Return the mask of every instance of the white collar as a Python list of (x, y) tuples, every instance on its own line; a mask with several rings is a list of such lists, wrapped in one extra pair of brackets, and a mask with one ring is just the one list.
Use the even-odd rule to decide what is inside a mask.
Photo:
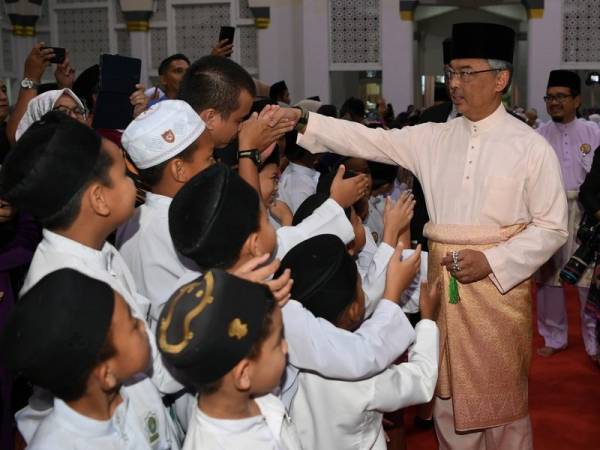
[(475, 122), (471, 121), (464, 116), (465, 120), (464, 122), (469, 129), (469, 132), (473, 135), (479, 135), (491, 130), (501, 123), (508, 114), (503, 104), (501, 102), (497, 109), (491, 114), (483, 119)]
[(307, 176), (314, 179), (316, 175), (317, 179), (320, 173), (315, 170), (304, 166), (303, 166), (293, 162), (289, 163), (290, 170), (300, 174), (303, 175)]
[(146, 193), (145, 202), (144, 204), (150, 207), (156, 207), (160, 208), (169, 207), (173, 199), (169, 197), (162, 195), (153, 193), (148, 191)]
[(113, 413), (112, 417), (108, 420), (99, 420), (90, 418), (79, 413), (70, 407), (63, 401), (57, 398), (54, 399), (54, 412), (67, 427), (71, 427), (74, 431), (85, 436), (92, 437), (104, 436), (112, 433), (115, 429), (122, 428), (123, 424), (119, 427), (115, 426), (115, 420), (118, 416), (122, 417), (121, 422), (124, 422), (124, 418), (128, 408), (129, 399), (124, 389), (120, 388), (120, 393), (122, 400)]
[(115, 249), (107, 242), (104, 243), (102, 250), (97, 250), (82, 244), (76, 241), (56, 233), (44, 228), (42, 232), (43, 234), (43, 241), (52, 249), (59, 252), (74, 255), (83, 259), (87, 262), (94, 265), (105, 272), (110, 266)]

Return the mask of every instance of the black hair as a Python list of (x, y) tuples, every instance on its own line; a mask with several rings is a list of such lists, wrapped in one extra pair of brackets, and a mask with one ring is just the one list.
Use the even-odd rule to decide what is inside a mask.
[(87, 387), (87, 382), (91, 374), (95, 367), (114, 356), (117, 352), (113, 342), (112, 333), (111, 329), (109, 329), (105, 340), (96, 357), (95, 362), (86, 369), (77, 374), (77, 376), (72, 383), (65, 384), (62, 389), (54, 389), (52, 393), (57, 397), (66, 402), (76, 400), (80, 398), (85, 394)]
[(298, 161), (302, 159), (311, 154), (311, 153), (302, 147), (297, 144), (297, 140), (298, 132), (294, 130), (285, 134), (285, 143), (286, 141), (285, 150), (285, 155), (289, 160), (293, 162)]
[(335, 105), (327, 104), (323, 104), (318, 108), (317, 113), (325, 116), (337, 118), (338, 117), (337, 113), (337, 109)]
[(340, 110), (340, 118), (347, 114), (349, 114), (352, 119), (364, 119), (365, 114), (366, 110), (365, 105), (363, 101), (355, 97), (351, 97), (345, 101)]
[(161, 62), (158, 69), (158, 73), (159, 75), (163, 75), (168, 69), (171, 62), (179, 60), (183, 60), (187, 62), (189, 66), (190, 64), (190, 60), (185, 55), (181, 53), (177, 53), (166, 58)]
[(201, 58), (192, 64), (182, 79), (179, 90), (178, 99), (185, 100), (197, 113), (210, 108), (215, 109), (222, 117), (226, 118), (239, 107), (239, 98), (242, 91), (247, 91), (253, 98), (256, 94), (256, 88), (253, 80), (247, 71), (238, 64), (228, 58), (209, 55)]
[(68, 228), (76, 219), (81, 209), (81, 204), (84, 193), (91, 184), (95, 182), (99, 182), (103, 185), (109, 187), (112, 185), (109, 172), (114, 162), (109, 153), (101, 146), (94, 168), (87, 181), (60, 210), (48, 217), (40, 218), (43, 227), (52, 230), (58, 230)]
[(145, 185), (151, 188), (160, 182), (163, 176), (166, 167), (173, 159), (177, 158), (189, 162), (192, 158), (194, 153), (198, 147), (198, 142), (200, 138), (199, 136), (196, 140), (189, 145), (182, 151), (176, 155), (157, 165), (144, 169), (138, 169), (138, 177)]
[(277, 165), (279, 168), (280, 162), (280, 153), (279, 148), (277, 145), (271, 154), (268, 158), (261, 162), (260, 166), (258, 167), (258, 171), (260, 172), (267, 166), (273, 164)]
[[(273, 314), (275, 310), (276, 303), (272, 296), (267, 298), (268, 304), (259, 333), (256, 339), (245, 358), (245, 359), (256, 360), (261, 354), (262, 345), (268, 338), (272, 332), (273, 322)], [(222, 385), (223, 377), (213, 382), (200, 385), (195, 387), (200, 395), (209, 395), (218, 391)]]
[(272, 85), (269, 90), (269, 97), (274, 101), (279, 101), (282, 97), (285, 92), (289, 90), (285, 84), (286, 83), (283, 83), (279, 82)]

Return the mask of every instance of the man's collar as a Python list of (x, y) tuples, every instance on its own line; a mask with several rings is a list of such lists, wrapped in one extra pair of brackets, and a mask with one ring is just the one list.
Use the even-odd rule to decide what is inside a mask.
[(491, 130), (497, 126), (508, 114), (503, 104), (501, 103), (494, 112), (488, 116), (478, 121), (474, 122), (470, 120), (465, 117), (465, 124), (469, 129), (470, 133), (474, 135), (478, 135), (486, 132)]

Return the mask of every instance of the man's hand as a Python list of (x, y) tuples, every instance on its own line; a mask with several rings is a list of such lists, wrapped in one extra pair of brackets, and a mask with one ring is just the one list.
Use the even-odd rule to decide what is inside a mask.
[[(260, 117), (257, 113), (253, 113), (250, 117), (240, 125), (239, 138), (239, 151), (257, 149), (260, 151), (270, 150), (272, 152), (274, 147), (273, 144), (285, 134), (293, 129), (293, 124), (286, 120), (281, 120), (273, 126), (269, 126), (271, 116), (266, 114)], [(265, 153), (261, 153), (263, 158), (269, 157)]]
[(426, 282), (421, 283), (419, 301), (421, 318), (436, 321), (437, 319), (441, 303), (441, 288), (439, 280), (431, 286)]
[(14, 217), (16, 213), (16, 211), (9, 203), (5, 201), (0, 199), (0, 223), (5, 223), (11, 221)]
[(293, 123), (294, 127), (296, 125), (302, 114), (301, 109), (290, 107), (285, 108), (281, 108), (274, 113), (271, 119), (270, 125), (273, 126), (283, 119), (285, 119)]
[(233, 49), (233, 43), (229, 44), (228, 45), (229, 39), (225, 39), (218, 42), (215, 47), (212, 48), (211, 53), (212, 56), (228, 57), (232, 55)]
[(449, 272), (462, 284), (467, 284), (482, 280), (493, 272), (484, 253), (479, 251), (467, 249), (458, 252), (458, 267), (454, 267), (454, 263), (452, 255), (449, 251), (441, 261), (441, 265), (446, 267)]
[(389, 197), (385, 199), (383, 221), (384, 225), (383, 232), (383, 242), (395, 248), (399, 237), (409, 226), (413, 216), (415, 203), (414, 196), (405, 190), (400, 196), (395, 205)]
[(369, 185), (369, 180), (366, 174), (361, 174), (351, 178), (344, 179), (343, 177), (346, 169), (344, 165), (340, 165), (335, 176), (330, 189), (330, 197), (338, 203), (344, 209), (349, 207), (366, 195)]
[(55, 71), (55, 78), (59, 89), (67, 88), (71, 89), (75, 80), (75, 69), (71, 65), (68, 52), (66, 52), (65, 58), (62, 64), (57, 64)]
[(403, 246), (400, 242), (396, 247), (395, 251), (389, 262), (386, 277), (386, 284), (384, 294), (384, 298), (392, 301), (398, 303), (400, 300), (402, 292), (409, 286), (419, 270), (420, 266), (421, 252), (421, 246), (418, 245), (416, 251), (408, 258), (402, 260), (402, 254)]
[(288, 205), (284, 202), (280, 200), (275, 200), (269, 208), (271, 213), (278, 221), (282, 226), (291, 226), (293, 218), (293, 214), (291, 210)]
[(133, 118), (135, 118), (141, 114), (141, 113), (147, 109), (148, 102), (148, 98), (145, 94), (145, 88), (143, 84), (136, 84), (136, 90), (131, 94), (129, 98), (131, 103), (134, 107)]
[(50, 61), (55, 55), (52, 48), (42, 48), (46, 45), (42, 42), (36, 43), (27, 57), (24, 64), (24, 77), (32, 80), (36, 83), (40, 83), (46, 68), (50, 65)]
[(262, 265), (267, 262), (270, 254), (265, 254), (252, 259), (237, 269), (233, 274), (238, 277), (252, 282), (266, 285), (271, 291), (275, 299), (281, 308), (286, 304), (290, 297), (291, 288), (293, 283), (291, 276), (290, 270), (286, 269), (280, 277), (276, 279), (270, 279), (280, 266), (280, 262), (277, 258), (267, 265)]

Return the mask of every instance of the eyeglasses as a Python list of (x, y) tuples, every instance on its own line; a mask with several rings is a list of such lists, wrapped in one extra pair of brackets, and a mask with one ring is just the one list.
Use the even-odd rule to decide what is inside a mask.
[(81, 117), (81, 118), (85, 119), (87, 115), (87, 111), (79, 107), (71, 108), (68, 107), (63, 105), (59, 105), (59, 106), (54, 107), (52, 111), (59, 111), (70, 116), (74, 118)]
[(543, 97), (545, 102), (548, 103), (558, 102), (559, 103), (563, 103), (567, 98), (572, 97), (572, 95), (564, 94), (558, 94), (554, 95), (548, 95)]
[(455, 71), (451, 69), (447, 69), (444, 71), (447, 81), (449, 81), (456, 77), (462, 82), (467, 82), (471, 81), (474, 75), (482, 73), (491, 72), (495, 72), (503, 70), (501, 69), (490, 69), (475, 71), (469, 70), (465, 70)]

